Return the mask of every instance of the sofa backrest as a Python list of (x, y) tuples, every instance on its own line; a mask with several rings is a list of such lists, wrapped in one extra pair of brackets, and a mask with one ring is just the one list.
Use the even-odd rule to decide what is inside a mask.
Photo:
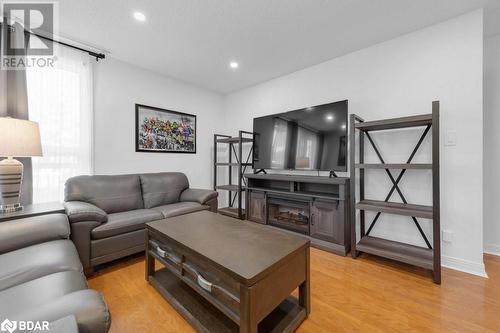
[(79, 176), (68, 179), (65, 185), (65, 201), (81, 201), (90, 203), (102, 209), (108, 214), (144, 208), (140, 180), (138, 175), (97, 175), (93, 176)]
[(143, 174), (139, 175), (142, 188), (143, 199), (145, 208), (150, 208), (173, 203), (178, 202), (181, 194), (185, 189), (189, 188), (189, 183), (185, 174), (178, 172), (165, 172), (161, 173)]

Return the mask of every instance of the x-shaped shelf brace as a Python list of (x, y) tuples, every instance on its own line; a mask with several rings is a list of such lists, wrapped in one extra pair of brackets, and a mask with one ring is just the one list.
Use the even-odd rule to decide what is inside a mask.
[[(408, 169), (402, 169), (397, 178), (395, 179), (389, 169), (385, 169), (385, 170), (393, 185), (391, 189), (387, 195), (384, 201), (387, 202), (389, 201), (394, 191), (397, 191), (400, 197), (404, 204), (407, 204), (407, 201), (403, 194), (398, 185), (401, 180)], [(422, 143), (430, 129), (432, 125), (427, 125), (417, 144), (416, 145), (406, 163), (409, 164), (412, 160)], [(423, 238), (429, 249), (432, 249), (432, 247), (420, 225), (416, 217), (411, 216), (412, 219), (418, 230)], [(378, 149), (376, 145), (368, 132), (365, 133), (381, 163), (386, 164)], [(382, 212), (378, 212), (372, 221), (365, 235), (369, 235), (369, 234), (378, 220)]]
[[(244, 183), (245, 186), (247, 186), (247, 182), (245, 178), (241, 176), (246, 172), (250, 159), (250, 158), (252, 155), (253, 149), (253, 145), (252, 145), (248, 153), (245, 164), (242, 170), (242, 174), (238, 176), (242, 177), (242, 179)], [(233, 144), (231, 144), (231, 147), (237, 162), (238, 163), (240, 163), (237, 152), (236, 151)], [(242, 149), (241, 146), (240, 149)], [(233, 201), (234, 203), (234, 200)]]
[(231, 195), (232, 192), (229, 192), (231, 197), (231, 201), (229, 207), (233, 207), (236, 199), (238, 195), (238, 192), (234, 192), (234, 195)]

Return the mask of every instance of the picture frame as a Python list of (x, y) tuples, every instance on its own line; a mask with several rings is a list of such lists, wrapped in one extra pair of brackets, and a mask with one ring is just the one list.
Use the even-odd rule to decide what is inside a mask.
[(135, 104), (135, 126), (136, 138), (135, 143), (137, 152), (166, 153), (196, 153), (196, 115), (165, 109), (139, 104)]

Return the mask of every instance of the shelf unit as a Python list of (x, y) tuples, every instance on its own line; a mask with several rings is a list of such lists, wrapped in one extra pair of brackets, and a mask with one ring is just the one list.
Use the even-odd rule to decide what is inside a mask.
[[(433, 274), (433, 282), (441, 284), (440, 217), (439, 153), (439, 101), (433, 101), (431, 114), (365, 122), (362, 118), (351, 114), (350, 124), (351, 196), (351, 207), (355, 207), (351, 212), (351, 254), (354, 259), (362, 252), (398, 261), (431, 270)], [(398, 129), (410, 127), (421, 127), (425, 128), (417, 143), (406, 162), (394, 164), (385, 162), (370, 133), (374, 131)], [(427, 245), (427, 247), (421, 247), (371, 236), (370, 233), (382, 213), (405, 216), (409, 216)], [(399, 184), (406, 171), (411, 170), (432, 170), (432, 206), (409, 204), (400, 189)], [(383, 169), (391, 181), (392, 187), (384, 200), (370, 200), (365, 198), (365, 169)], [(429, 132), (432, 132), (432, 163), (411, 163), (416, 153)], [(381, 163), (364, 163), (364, 148), (365, 138), (369, 141)], [(432, 219), (433, 231), (432, 241), (428, 240), (419, 223), (418, 218)], [(366, 231), (365, 224), (365, 211), (373, 211), (377, 213)], [(360, 239), (357, 241), (356, 214), (359, 210), (359, 219)], [(403, 203), (389, 201), (396, 192)], [(359, 191), (356, 191), (357, 177), (359, 181)], [(360, 135), (356, 145), (356, 134)], [(358, 163), (354, 163), (357, 154)]]
[[(247, 168), (252, 166), (253, 148), (253, 132), (240, 131), (237, 137), (219, 134), (214, 134), (214, 161), (213, 166), (214, 170), (214, 190), (223, 190), (228, 191), (228, 207), (218, 208), (218, 212), (224, 215), (241, 219), (245, 219), (245, 211), (242, 206), (243, 202), (242, 197), (244, 193), (246, 184), (246, 179), (242, 176), (247, 170)], [(229, 145), (227, 162), (219, 162), (217, 152), (220, 144), (224, 144)], [(228, 184), (218, 184), (218, 167), (227, 167), (228, 177)], [(249, 153), (243, 161), (243, 150), (244, 144), (250, 144)], [(233, 184), (233, 168), (237, 168), (237, 183)]]

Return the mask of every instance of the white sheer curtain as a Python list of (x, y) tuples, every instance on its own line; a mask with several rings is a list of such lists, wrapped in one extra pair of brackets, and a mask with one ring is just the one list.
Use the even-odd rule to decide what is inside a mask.
[(299, 126), (298, 131), (297, 139), (296, 162), (296, 169), (316, 169), (317, 159), (318, 146), (319, 140), (317, 134), (309, 130)]
[(33, 158), (33, 202), (63, 201), (64, 192), (64, 183), (70, 177), (83, 174), (90, 174), (92, 170), (92, 122), (93, 118), (92, 83), (92, 63), (87, 54), (63, 46), (55, 46), (55, 53), (57, 57), (53, 68), (31, 68), (27, 70), (28, 103), (29, 107), (29, 118), (39, 123), (43, 150), (43, 157)]
[(276, 118), (274, 120), (273, 138), (272, 140), (271, 163), (272, 168), (282, 169), (285, 167), (287, 138), (288, 134), (288, 126), (286, 121), (282, 119)]

